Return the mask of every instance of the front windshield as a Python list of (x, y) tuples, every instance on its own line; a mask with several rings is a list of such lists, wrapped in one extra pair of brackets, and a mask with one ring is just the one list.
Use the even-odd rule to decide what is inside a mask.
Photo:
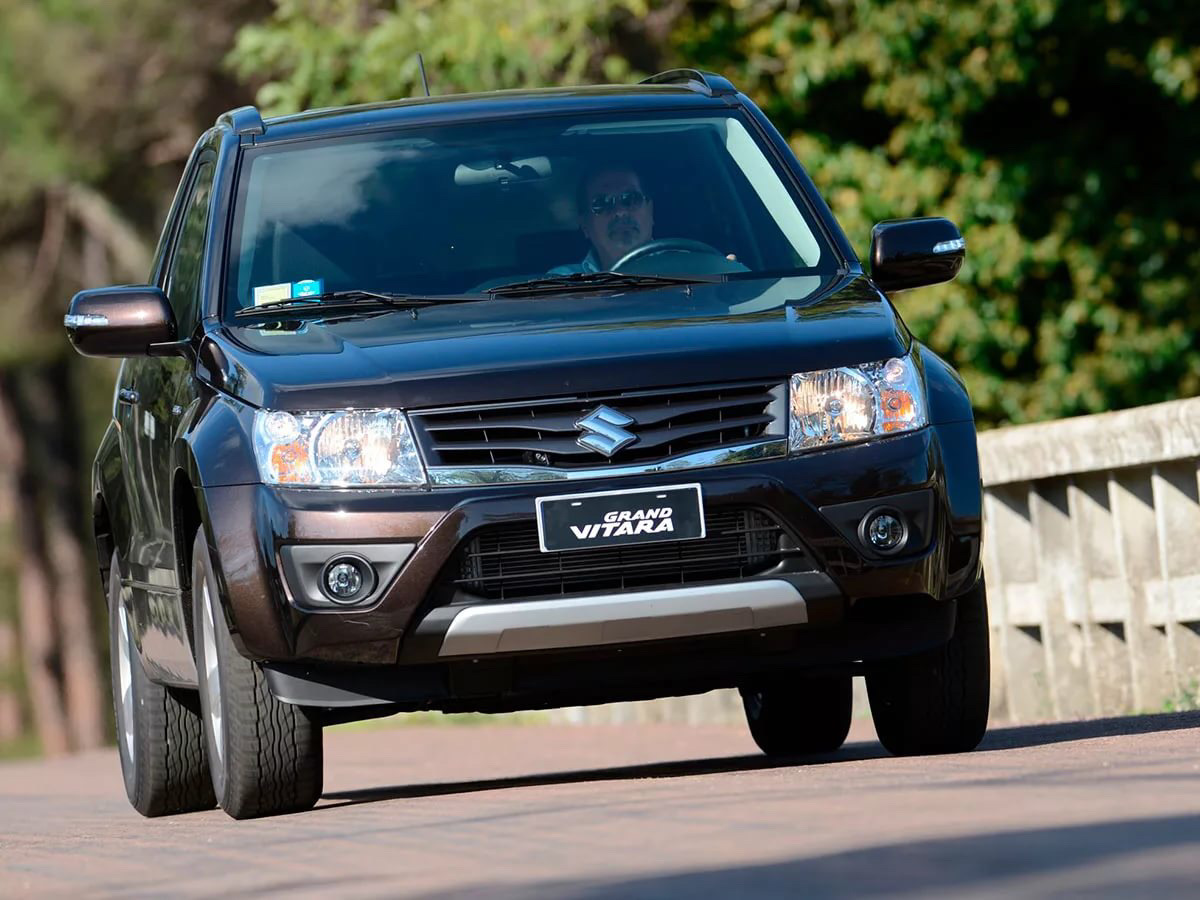
[(227, 290), (230, 311), (333, 291), (358, 290), (426, 295), (485, 292), (490, 287), (539, 278), (601, 272), (738, 278), (828, 273), (835, 269), (832, 253), (759, 141), (735, 113), (721, 112), (674, 116), (582, 116), (423, 127), (263, 147), (247, 151), (238, 189)]

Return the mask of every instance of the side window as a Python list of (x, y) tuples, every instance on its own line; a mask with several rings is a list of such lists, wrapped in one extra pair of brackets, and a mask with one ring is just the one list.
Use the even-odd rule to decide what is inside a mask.
[(199, 167), (187, 204), (167, 277), (165, 291), (174, 312), (181, 338), (191, 333), (197, 321), (201, 267), (203, 259), (214, 173), (214, 163), (206, 162)]

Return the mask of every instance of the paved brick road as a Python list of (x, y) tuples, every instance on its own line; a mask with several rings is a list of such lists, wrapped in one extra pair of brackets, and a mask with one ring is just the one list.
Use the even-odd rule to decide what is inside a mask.
[(826, 896), (913, 892), (922, 896), (1117, 895), (1200, 896), (1200, 713), (996, 730), (979, 752), (935, 759), (888, 758), (860, 723), (845, 750), (828, 759), (767, 763), (740, 728), (668, 726), (562, 726), (418, 727), (328, 735), (326, 797), (313, 813), (236, 823), (218, 812), (147, 821), (130, 811), (121, 791), (115, 753), (105, 751), (70, 760), (0, 765), (0, 896), (184, 896), (252, 893), (297, 896), (641, 897)]

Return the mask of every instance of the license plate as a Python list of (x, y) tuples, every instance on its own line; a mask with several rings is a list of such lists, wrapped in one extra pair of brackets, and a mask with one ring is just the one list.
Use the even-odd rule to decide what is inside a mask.
[(701, 488), (699, 484), (683, 485), (545, 497), (536, 499), (536, 508), (540, 547), (545, 552), (667, 541), (698, 539), (705, 537), (705, 532)]

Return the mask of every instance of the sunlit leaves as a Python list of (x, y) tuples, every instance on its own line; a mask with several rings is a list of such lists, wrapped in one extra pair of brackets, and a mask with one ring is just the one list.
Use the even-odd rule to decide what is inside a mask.
[(1200, 305), (1194, 298), (1200, 267), (1200, 169), (1194, 149), (1200, 140), (1197, 76), (1200, 66), (1200, 7), (1189, 3), (1065, 0), (829, 0), (813, 3), (754, 4), (754, 15), (693, 17), (677, 32), (676, 51), (732, 73), (792, 136), (791, 141), (859, 250), (865, 253), (871, 222), (883, 217), (946, 214), (961, 224), (968, 242), (968, 261), (956, 284), (896, 297), (913, 330), (963, 369), (982, 422), (1025, 420), (1096, 411), (1195, 393), (1200, 385), (1200, 353), (1191, 337), (1200, 327)]
[(983, 424), (1046, 418), (1150, 402), (1200, 391), (1200, 304), (1194, 298), (1200, 267), (1200, 4), (1161, 0), (735, 0), (726, 4), (672, 0), (530, 0), (521, 4), (482, 0), (414, 0), (401, 4), (335, 0), (278, 0), (272, 17), (241, 32), (232, 60), (243, 77), (266, 80), (259, 98), (271, 111), (393, 98), (419, 92), (415, 53), (424, 52), (434, 92), (629, 80), (636, 71), (690, 64), (726, 73), (778, 123), (863, 255), (872, 223), (882, 218), (945, 214), (961, 224), (968, 242), (968, 261), (956, 283), (895, 298), (914, 331), (962, 369)]
[(274, 14), (263, 23), (242, 29), (230, 61), (242, 75), (268, 78), (258, 97), (266, 113), (421, 95), (422, 91), (416, 56), (422, 52), (434, 93), (452, 93), (628, 78), (631, 68), (610, 46), (606, 28), (616, 19), (638, 20), (651, 12), (645, 0), (562, 0), (516, 4), (499, 0), (413, 0), (404, 4), (364, 3), (357, 0), (278, 0)]

